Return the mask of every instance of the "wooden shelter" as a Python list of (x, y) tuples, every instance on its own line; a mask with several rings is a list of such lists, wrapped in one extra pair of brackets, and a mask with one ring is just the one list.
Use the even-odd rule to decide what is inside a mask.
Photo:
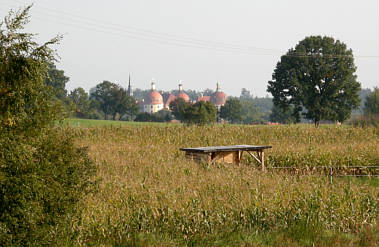
[[(263, 170), (265, 169), (264, 160), (264, 150), (273, 147), (271, 146), (263, 146), (241, 145), (235, 145), (233, 146), (212, 146), (208, 147), (186, 148), (180, 148), (180, 150), (186, 152), (186, 157), (200, 163), (202, 162), (213, 163), (211, 162), (226, 163), (233, 163), (239, 165), (241, 161), (242, 155), (245, 150), (248, 154), (252, 157), (260, 164)], [(255, 152), (256, 154), (252, 153)]]

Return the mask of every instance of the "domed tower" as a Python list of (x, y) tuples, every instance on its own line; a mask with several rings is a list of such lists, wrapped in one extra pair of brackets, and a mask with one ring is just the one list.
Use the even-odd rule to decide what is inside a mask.
[(151, 84), (151, 92), (145, 96), (144, 103), (143, 111), (149, 113), (154, 113), (159, 111), (163, 109), (164, 105), (163, 102), (163, 98), (161, 94), (155, 89), (155, 83), (154, 80)]
[(225, 93), (221, 91), (220, 83), (217, 83), (217, 85), (216, 92), (212, 95), (210, 101), (214, 104), (218, 111), (220, 111), (221, 106), (222, 106), (226, 103), (226, 99), (227, 97)]
[(182, 98), (184, 101), (189, 102), (190, 100), (189, 96), (183, 91), (183, 86), (180, 80), (179, 85), (179, 93), (177, 94), (177, 98)]

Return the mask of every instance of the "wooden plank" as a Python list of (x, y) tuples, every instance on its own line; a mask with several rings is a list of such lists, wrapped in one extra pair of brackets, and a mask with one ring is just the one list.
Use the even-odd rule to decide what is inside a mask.
[(184, 151), (195, 152), (199, 152), (208, 153), (217, 152), (224, 151), (222, 152), (239, 151), (253, 151), (262, 150), (270, 148), (272, 148), (272, 146), (263, 146), (243, 145), (235, 145), (233, 146), (214, 146), (206, 147), (186, 148), (180, 148), (180, 150)]

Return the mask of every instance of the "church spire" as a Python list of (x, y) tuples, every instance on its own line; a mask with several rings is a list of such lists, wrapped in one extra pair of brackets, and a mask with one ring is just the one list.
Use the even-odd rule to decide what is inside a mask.
[(129, 79), (128, 88), (128, 92), (127, 90), (128, 95), (132, 97), (133, 95), (133, 91), (131, 85), (131, 77), (129, 73)]

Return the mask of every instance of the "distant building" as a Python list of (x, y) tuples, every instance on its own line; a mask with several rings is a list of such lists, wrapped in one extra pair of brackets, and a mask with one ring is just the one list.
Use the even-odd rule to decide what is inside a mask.
[(170, 103), (178, 98), (182, 98), (185, 102), (190, 102), (190, 98), (189, 97), (183, 90), (183, 86), (181, 82), (179, 82), (179, 91), (177, 95), (176, 96), (172, 94), (168, 94), (167, 100), (165, 100), (165, 109), (170, 109)]
[(143, 101), (141, 103), (143, 111), (143, 112), (152, 113), (158, 112), (164, 108), (163, 98), (161, 94), (155, 89), (155, 82), (152, 82), (151, 85), (151, 90), (149, 94), (147, 94)]
[[(142, 101), (139, 102), (140, 108), (142, 112), (155, 113), (163, 109), (170, 110), (170, 103), (178, 98), (182, 98), (186, 102), (190, 102), (190, 97), (184, 92), (182, 83), (179, 81), (179, 91), (176, 95), (169, 93), (163, 93), (163, 95), (157, 91), (156, 92), (155, 86), (155, 82), (151, 82), (151, 90)], [(219, 112), (221, 107), (225, 104), (227, 97), (225, 93), (221, 91), (220, 83), (217, 84), (216, 92), (209, 96), (202, 96), (198, 97), (197, 101), (205, 101), (210, 102), (214, 104)], [(130, 76), (129, 81), (128, 94), (132, 93), (132, 89), (130, 83)]]
[(221, 90), (220, 83), (217, 83), (217, 85), (216, 92), (214, 93), (210, 96), (203, 96), (198, 97), (198, 101), (205, 101), (210, 102), (214, 104), (218, 111), (220, 111), (221, 107), (226, 104), (227, 95), (223, 92)]

